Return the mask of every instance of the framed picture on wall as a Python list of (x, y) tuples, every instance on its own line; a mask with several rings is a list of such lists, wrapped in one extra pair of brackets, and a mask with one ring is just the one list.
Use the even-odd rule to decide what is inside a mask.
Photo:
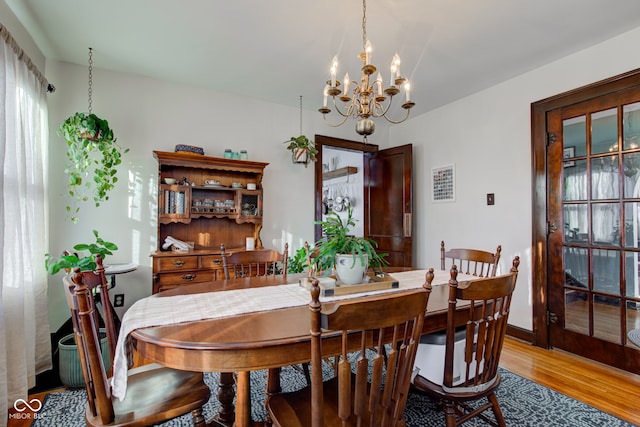
[(433, 185), (432, 192), (432, 202), (450, 202), (455, 201), (455, 176), (454, 165), (447, 165), (442, 167), (432, 168), (432, 181)]
[[(575, 147), (573, 146), (568, 146), (570, 147), (565, 147), (563, 150), (563, 159), (569, 159), (575, 157)], [(575, 161), (565, 161), (563, 164), (564, 167), (571, 167), (575, 166)]]

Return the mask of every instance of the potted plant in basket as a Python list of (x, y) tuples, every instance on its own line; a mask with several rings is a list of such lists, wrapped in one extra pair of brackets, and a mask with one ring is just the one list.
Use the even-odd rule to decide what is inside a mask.
[(308, 162), (315, 161), (318, 151), (315, 147), (315, 143), (307, 138), (304, 134), (297, 137), (291, 137), (289, 141), (284, 141), (285, 144), (288, 144), (286, 148), (292, 152), (292, 159), (294, 163), (304, 163), (306, 168)]
[(68, 195), (74, 199), (74, 206), (67, 206), (66, 209), (73, 222), (77, 222), (78, 202), (87, 200), (92, 197), (97, 207), (100, 203), (109, 199), (108, 193), (113, 189), (117, 181), (117, 166), (121, 164), (121, 156), (130, 150), (123, 149), (116, 143), (116, 139), (107, 121), (91, 113), (76, 113), (64, 121), (57, 132), (67, 141), (67, 164), (64, 172), (68, 175)]
[(352, 207), (348, 206), (345, 220), (335, 211), (330, 212), (324, 221), (317, 221), (321, 226), (324, 237), (314, 245), (318, 248), (316, 261), (320, 269), (325, 270), (335, 268), (338, 277), (344, 284), (354, 284), (361, 283), (365, 272), (369, 267), (380, 268), (387, 265), (386, 254), (380, 254), (376, 252), (377, 243), (373, 239), (350, 235), (350, 228), (355, 226)]

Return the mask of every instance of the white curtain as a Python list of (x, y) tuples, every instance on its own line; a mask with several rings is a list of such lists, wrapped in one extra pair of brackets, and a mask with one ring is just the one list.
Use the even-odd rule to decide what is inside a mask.
[(51, 353), (47, 303), (47, 274), (44, 267), (44, 255), (47, 249), (48, 235), (47, 224), (48, 218), (46, 193), (48, 126), (46, 96), (46, 83), (22, 53), (4, 27), (0, 25), (0, 161), (2, 169), (0, 176), (0, 189), (2, 193), (2, 204), (0, 208), (0, 426), (6, 425), (8, 408), (12, 407), (16, 399), (27, 399), (28, 389), (35, 386), (35, 374), (51, 368)]

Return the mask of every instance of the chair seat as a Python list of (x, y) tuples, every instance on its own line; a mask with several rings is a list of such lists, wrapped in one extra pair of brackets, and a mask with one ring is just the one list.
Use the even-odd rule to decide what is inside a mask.
[[(300, 390), (292, 392), (278, 394), (270, 397), (268, 406), (275, 419), (280, 420), (287, 420), (279, 425), (283, 427), (307, 427), (311, 426), (311, 387), (308, 386)], [(325, 427), (339, 427), (343, 426), (337, 412), (338, 406), (338, 379), (336, 377), (323, 382), (323, 391), (324, 405), (323, 410)], [(344, 427), (353, 426), (357, 426), (357, 421), (352, 417), (351, 422)], [(369, 425), (369, 420), (367, 419), (361, 425)]]
[[(115, 417), (114, 422), (108, 426), (146, 426), (163, 422), (170, 419), (200, 408), (209, 400), (210, 390), (204, 382), (202, 373), (170, 369), (157, 364), (150, 364), (129, 370), (127, 392), (125, 399), (121, 401), (116, 398), (112, 398)], [(102, 426), (98, 417), (92, 417), (88, 409), (85, 416), (88, 426)], [(167, 408), (171, 408), (168, 414)]]
[(462, 402), (474, 400), (484, 397), (494, 392), (498, 387), (501, 381), (501, 374), (498, 372), (493, 383), (482, 392), (470, 392), (456, 391), (455, 388), (451, 391), (445, 391), (441, 385), (428, 380), (419, 374), (413, 379), (414, 390), (424, 394), (426, 394), (437, 400), (441, 400), (446, 399), (458, 402)]

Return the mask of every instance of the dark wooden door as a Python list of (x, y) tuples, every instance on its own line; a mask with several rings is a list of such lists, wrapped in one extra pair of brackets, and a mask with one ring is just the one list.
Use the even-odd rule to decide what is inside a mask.
[(364, 200), (367, 207), (365, 214), (365, 236), (374, 239), (378, 244), (378, 252), (388, 254), (387, 259), (392, 266), (401, 267), (412, 267), (412, 145), (404, 145), (371, 153), (365, 153), (364, 160)]
[(556, 108), (547, 112), (547, 131), (549, 142), (547, 150), (548, 285), (549, 345), (556, 347), (640, 374), (640, 351), (627, 340), (627, 331), (640, 327), (640, 88), (634, 87)]

